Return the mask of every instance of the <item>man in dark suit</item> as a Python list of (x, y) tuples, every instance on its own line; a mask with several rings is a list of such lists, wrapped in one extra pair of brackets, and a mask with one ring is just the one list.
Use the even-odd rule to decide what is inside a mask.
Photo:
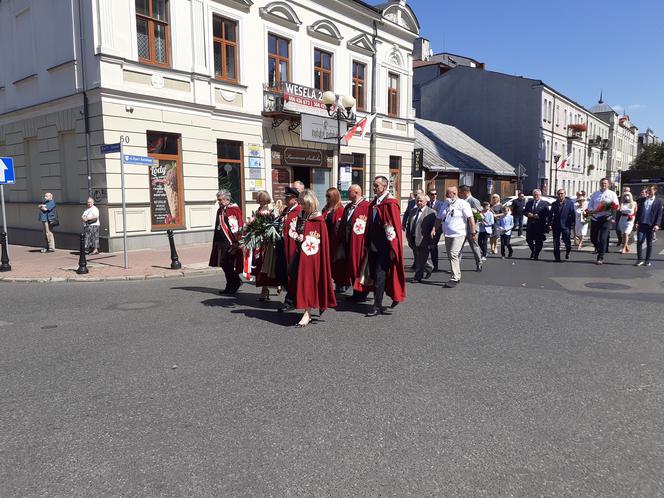
[(531, 252), (530, 259), (537, 260), (543, 247), (543, 243), (546, 237), (547, 224), (549, 213), (549, 204), (545, 201), (541, 199), (541, 191), (536, 188), (533, 192), (533, 198), (527, 202), (524, 210), (524, 214), (528, 220), (526, 231), (526, 240)]
[[(662, 210), (663, 209), (661, 200), (655, 198), (656, 191), (656, 187), (652, 186), (647, 189), (645, 198), (642, 197), (637, 200), (637, 210), (634, 229), (637, 230), (637, 261), (635, 266), (651, 266), (650, 260), (652, 253), (653, 234), (658, 231), (661, 225), (663, 215)], [(645, 261), (643, 258), (643, 242), (646, 241), (646, 248)]]
[[(433, 267), (433, 271), (438, 271), (439, 254), (438, 249), (438, 244), (440, 240), (442, 231), (439, 230), (435, 235), (433, 239), (430, 244), (430, 252), (431, 260)], [(429, 191), (428, 196), (428, 205), (433, 211), (437, 213), (443, 203), (437, 199), (437, 192), (435, 187)]]
[(571, 232), (575, 224), (575, 219), (576, 215), (574, 202), (570, 199), (566, 197), (566, 193), (564, 189), (557, 190), (557, 200), (553, 202), (550, 208), (548, 223), (553, 235), (554, 257), (556, 262), (562, 262), (560, 251), (560, 243), (562, 238), (566, 250), (565, 259), (568, 259), (571, 251)]
[(426, 268), (426, 274), (425, 278), (429, 279), (435, 267), (428, 261), (429, 251), (429, 247), (435, 239), (436, 212), (431, 208), (427, 206), (427, 197), (422, 193), (417, 196), (416, 200), (416, 204), (409, 216), (406, 232), (409, 241), (409, 245), (413, 248), (415, 256), (415, 274), (412, 282), (421, 282)]
[[(418, 189), (412, 192), (412, 198), (408, 201), (406, 209), (402, 216), (402, 229), (405, 231), (408, 224), (410, 214), (412, 210), (416, 205), (416, 200), (418, 195), (423, 194), (423, 190)], [(409, 247), (413, 250), (415, 254), (415, 250), (413, 246), (411, 246), (409, 237), (407, 237)], [(414, 259), (412, 264), (411, 269), (415, 269), (415, 261)]]

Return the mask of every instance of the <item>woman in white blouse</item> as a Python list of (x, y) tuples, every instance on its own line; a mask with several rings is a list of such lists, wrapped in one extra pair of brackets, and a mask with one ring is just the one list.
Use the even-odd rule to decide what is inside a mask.
[(589, 223), (585, 215), (585, 211), (587, 207), (587, 202), (583, 192), (577, 192), (577, 199), (575, 205), (575, 215), (576, 219), (575, 228), (575, 241), (577, 244), (577, 250), (582, 250), (584, 238), (587, 236), (588, 228)]
[(636, 213), (637, 209), (637, 205), (630, 192), (625, 192), (622, 197), (619, 210), (620, 210), (621, 214), (619, 221), (619, 227), (622, 234), (622, 248), (620, 252), (621, 254), (625, 254), (629, 252), (628, 242), (634, 226)]
[(99, 210), (94, 204), (94, 198), (89, 197), (87, 201), (87, 208), (83, 213), (81, 218), (84, 224), (85, 243), (85, 247), (89, 254), (99, 254), (99, 230), (100, 226), (99, 217)]

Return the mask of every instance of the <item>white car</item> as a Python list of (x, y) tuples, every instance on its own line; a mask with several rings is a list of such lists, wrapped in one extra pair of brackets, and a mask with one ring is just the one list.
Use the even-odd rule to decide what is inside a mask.
[[(503, 206), (511, 207), (512, 201), (518, 197), (516, 196), (508, 196), (501, 201)], [(546, 196), (542, 196), (540, 200), (546, 201), (550, 205), (557, 199), (555, 198)], [(533, 198), (531, 195), (526, 195), (525, 198), (526, 203)], [(525, 227), (527, 224), (527, 219), (524, 215), (523, 220), (523, 226)]]

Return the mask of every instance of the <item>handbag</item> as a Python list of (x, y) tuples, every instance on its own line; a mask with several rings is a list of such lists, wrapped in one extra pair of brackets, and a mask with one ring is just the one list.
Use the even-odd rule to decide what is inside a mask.
[(362, 286), (368, 287), (374, 285), (374, 282), (370, 274), (370, 268), (368, 264), (368, 255), (365, 255), (362, 262), (361, 267), (359, 282)]
[(51, 228), (59, 226), (59, 220), (56, 215), (56, 217), (55, 217), (48, 221), (49, 225)]

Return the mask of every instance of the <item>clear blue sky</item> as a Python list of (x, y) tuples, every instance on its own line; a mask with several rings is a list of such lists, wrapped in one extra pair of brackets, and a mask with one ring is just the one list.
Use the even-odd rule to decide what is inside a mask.
[(435, 53), (444, 51), (469, 56), (486, 64), (489, 70), (541, 79), (562, 93), (587, 107), (594, 105), (603, 89), (604, 101), (621, 113), (624, 108), (641, 132), (650, 126), (660, 138), (664, 138), (664, 0), (556, 0), (549, 2), (536, 0), (407, 0), (420, 20), (422, 36), (430, 40)]

